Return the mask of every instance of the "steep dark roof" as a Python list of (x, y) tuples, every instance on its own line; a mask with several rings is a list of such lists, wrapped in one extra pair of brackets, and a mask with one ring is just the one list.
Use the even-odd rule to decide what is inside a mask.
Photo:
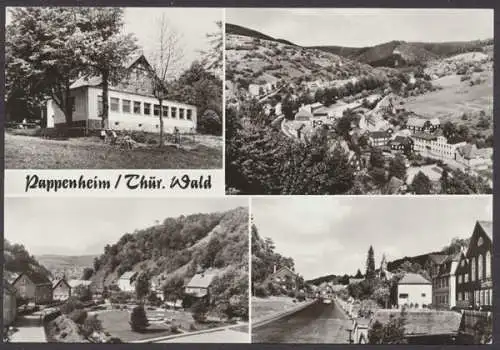
[(37, 285), (50, 284), (52, 287), (52, 284), (48, 276), (36, 271), (29, 270), (20, 274), (13, 283), (14, 285), (21, 276), (26, 275), (30, 280), (33, 284)]
[[(405, 332), (405, 336), (415, 336), (450, 335), (457, 334), (460, 328), (462, 317), (460, 313), (452, 311), (420, 310), (416, 311), (409, 311), (406, 313)], [(385, 324), (389, 321), (391, 317), (397, 317), (401, 314), (399, 310), (389, 310), (385, 309), (376, 311), (372, 319), (372, 322), (378, 321), (383, 324)]]
[(402, 279), (397, 283), (400, 284), (430, 284), (432, 283), (419, 274), (413, 273), (406, 273)]
[(491, 240), (493, 240), (493, 225), (492, 221), (477, 221), (477, 223), (483, 230), (490, 239)]

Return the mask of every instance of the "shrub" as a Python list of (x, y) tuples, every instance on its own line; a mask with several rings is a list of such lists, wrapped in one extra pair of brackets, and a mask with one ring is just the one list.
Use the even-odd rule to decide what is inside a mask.
[(268, 291), (264, 286), (260, 285), (258, 286), (256, 286), (254, 291), (255, 295), (255, 296), (260, 297), (268, 297), (269, 295)]
[(141, 305), (134, 307), (131, 314), (130, 321), (131, 329), (136, 332), (142, 332), (149, 326), (149, 322), (146, 315), (143, 305)]
[(76, 309), (69, 313), (68, 316), (71, 320), (78, 324), (84, 324), (84, 323), (87, 318), (87, 312), (84, 310), (80, 309)]
[(70, 297), (64, 304), (60, 306), (60, 309), (61, 313), (65, 314), (69, 314), (75, 310), (78, 309), (83, 309), (83, 305), (81, 301), (74, 297)]

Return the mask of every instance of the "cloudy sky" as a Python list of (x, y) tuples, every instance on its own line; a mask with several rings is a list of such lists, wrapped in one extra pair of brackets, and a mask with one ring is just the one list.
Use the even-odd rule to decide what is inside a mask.
[(389, 260), (426, 253), (439, 250), (446, 245), (455, 237), (465, 238), (469, 237), (477, 220), (492, 220), (492, 197), (485, 196), (396, 197), (392, 196), (378, 197), (321, 197), (263, 197), (253, 198), (251, 206), (252, 216), (261, 236), (273, 238), (278, 253), (294, 258), (297, 272), (309, 279), (329, 274), (354, 274), (359, 267), (364, 274), (367, 252), (371, 244), (374, 248), (377, 267), (384, 252)]
[(47, 198), (5, 198), (5, 238), (14, 243), (23, 244), (31, 254), (51, 254), (76, 255), (97, 254), (102, 253), (105, 245), (115, 243), (123, 235), (155, 224), (156, 219), (162, 222), (165, 218), (196, 213), (206, 213), (229, 210), (241, 206), (247, 207), (249, 201), (245, 198), (209, 198), (205, 199), (197, 198), (167, 198), (163, 199), (117, 198), (74, 198)]
[(334, 45), (354, 47), (370, 46), (394, 40), (435, 42), (450, 41), (460, 41), (493, 38), (494, 34), (493, 23), (493, 10), (473, 9), (259, 9), (234, 8), (226, 10), (226, 21), (230, 23), (245, 26), (271, 36), (288, 40), (300, 45), (308, 46), (317, 45)]
[[(137, 8), (131, 7), (125, 9), (124, 24), (124, 31), (128, 33), (133, 33), (137, 37), (139, 45), (143, 48), (144, 52), (147, 56), (155, 49), (155, 45), (158, 36), (157, 27), (158, 20), (164, 15), (171, 26), (182, 38), (181, 42), (183, 47), (184, 57), (183, 68), (188, 67), (192, 61), (201, 58), (200, 54), (200, 50), (207, 50), (209, 46), (206, 36), (207, 33), (217, 32), (218, 28), (214, 22), (223, 20), (223, 10), (215, 8)], [(11, 17), (6, 10), (6, 24), (10, 23)]]

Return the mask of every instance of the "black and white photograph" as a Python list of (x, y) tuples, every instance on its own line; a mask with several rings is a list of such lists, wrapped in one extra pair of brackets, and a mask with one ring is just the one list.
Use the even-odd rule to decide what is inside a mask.
[(252, 343), (328, 343), (351, 344), (492, 344), (493, 304), (493, 284), (492, 277), (493, 257), (492, 196), (461, 196), (397, 198), (391, 197), (352, 197), (258, 197), (252, 199), (251, 257), (251, 309)]
[(5, 58), (6, 62), (5, 99), (6, 130), (5, 135), (5, 168), (10, 169), (221, 169), (223, 153), (222, 125), (223, 63), (223, 9), (184, 8), (46, 7), (16, 7), (6, 9)]
[(249, 343), (249, 223), (248, 200), (241, 198), (179, 198), (173, 199), (115, 198), (6, 198), (5, 203), (5, 222), (3, 280), (3, 342), (28, 343)]
[(348, 8), (326, 9), (231, 8), (226, 10), (225, 37), (226, 163), (226, 193), (247, 195), (376, 194), (492, 194), (493, 163), (493, 9), (432, 9)]

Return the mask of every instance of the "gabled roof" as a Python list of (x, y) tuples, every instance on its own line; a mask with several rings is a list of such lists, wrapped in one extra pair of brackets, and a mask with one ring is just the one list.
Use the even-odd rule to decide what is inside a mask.
[[(410, 310), (406, 313), (405, 322), (405, 336), (412, 336), (453, 335), (459, 332), (462, 316), (460, 313), (452, 311), (420, 310), (416, 311)], [(389, 310), (377, 310), (374, 315), (371, 322), (379, 321), (380, 323), (385, 324), (393, 317), (397, 317), (401, 314), (399, 310)]]
[(124, 279), (129, 280), (135, 276), (138, 273), (134, 271), (128, 271), (124, 273), (118, 278), (120, 279)]
[(297, 276), (297, 273), (296, 273), (292, 270), (286, 266), (284, 266), (282, 267), (270, 276), (278, 274), (283, 271), (285, 271), (289, 272), (294, 275)]
[(301, 120), (308, 120), (313, 117), (312, 113), (307, 110), (308, 109), (302, 108), (295, 114), (295, 119), (301, 118)]
[(406, 273), (402, 279), (397, 283), (400, 284), (430, 284), (432, 283), (419, 274), (413, 273)]
[(73, 288), (77, 287), (78, 286), (90, 286), (92, 283), (92, 281), (88, 280), (81, 280), (73, 279), (68, 282), (70, 287)]
[(15, 280), (13, 283), (14, 284), (24, 275), (26, 275), (33, 284), (38, 285), (43, 285), (48, 284), (52, 286), (52, 284), (49, 278), (45, 275), (39, 272), (30, 270), (27, 270), (19, 275)]
[(70, 284), (65, 280), (67, 279), (61, 278), (57, 280), (54, 280), (53, 283), (52, 288), (55, 289), (58, 285), (62, 283), (66, 284), (69, 288), (71, 288)]
[(414, 117), (410, 117), (407, 122), (407, 124), (408, 126), (423, 127), (426, 121), (425, 119)]
[(482, 228), (485, 233), (490, 239), (492, 242), (493, 238), (493, 225), (492, 221), (477, 221), (477, 224)]
[(186, 286), (188, 288), (208, 288), (218, 274), (218, 271), (214, 270), (210, 271), (206, 271), (202, 273), (199, 273), (193, 276), (193, 277), (190, 281)]
[[(70, 89), (75, 89), (80, 87), (89, 86), (99, 86), (102, 82), (102, 76), (92, 76), (86, 75), (79, 78), (71, 84)], [(127, 61), (124, 65), (125, 69), (131, 68), (134, 64), (140, 60), (144, 60), (145, 64), (149, 66), (149, 63), (143, 54), (133, 54), (129, 56)]]
[(372, 131), (374, 132), (370, 132), (369, 137), (372, 138), (388, 138), (389, 136), (389, 134), (385, 131)]

